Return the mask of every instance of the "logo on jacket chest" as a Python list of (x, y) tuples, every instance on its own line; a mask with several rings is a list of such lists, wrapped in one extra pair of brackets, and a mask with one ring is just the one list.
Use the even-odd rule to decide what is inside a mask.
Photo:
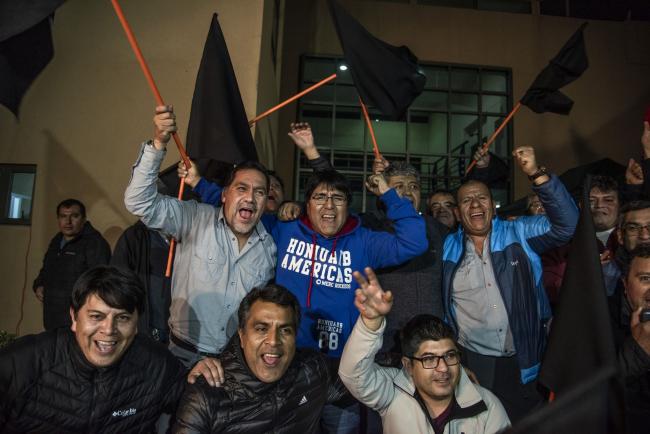
[(130, 409), (126, 409), (113, 411), (112, 416), (115, 417), (125, 417), (135, 415), (137, 411), (137, 409), (133, 408), (128, 408)]
[(351, 255), (350, 251), (346, 250), (338, 250), (332, 251), (319, 245), (291, 238), (280, 263), (281, 268), (307, 276), (313, 276), (315, 285), (344, 289), (350, 289), (352, 280)]

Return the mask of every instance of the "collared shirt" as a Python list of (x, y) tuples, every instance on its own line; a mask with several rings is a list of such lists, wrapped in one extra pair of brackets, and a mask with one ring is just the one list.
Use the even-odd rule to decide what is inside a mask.
[(466, 238), (465, 255), (454, 276), (453, 283), (452, 301), (459, 330), (458, 343), (464, 347), (480, 354), (492, 356), (510, 356), (515, 354), (513, 339), (509, 325), (507, 312), (494, 273), (490, 251), (489, 236), (484, 240), (482, 256), (477, 253), (474, 244), (470, 238)]
[(178, 241), (172, 277), (172, 298), (169, 323), (172, 334), (196, 346), (200, 351), (208, 353), (219, 353), (237, 329), (237, 310), (242, 299), (252, 288), (265, 285), (274, 275), (276, 259), (276, 248), (272, 238), (266, 231), (261, 222), (257, 224), (241, 251), (235, 236), (227, 224), (222, 209), (192, 201), (182, 201), (156, 193), (156, 183), (159, 167), (166, 154), (145, 143), (133, 170), (132, 178), (125, 193), (125, 206), (149, 227), (169, 233)]
[(596, 234), (598, 239), (603, 243), (606, 247), (610, 236), (614, 229), (615, 228), (611, 228), (606, 230), (597, 232)]

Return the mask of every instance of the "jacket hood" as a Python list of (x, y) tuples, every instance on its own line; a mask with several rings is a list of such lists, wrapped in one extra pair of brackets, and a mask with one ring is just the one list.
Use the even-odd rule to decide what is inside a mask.
[[(339, 239), (356, 231), (361, 226), (361, 220), (358, 216), (351, 214), (349, 215), (340, 231), (333, 237), (327, 238), (315, 232), (312, 225), (307, 216), (303, 214), (299, 220), (299, 226), (306, 236), (310, 236), (314, 246), (318, 244), (319, 239), (324, 240), (333, 240), (331, 250), (331, 254), (332, 256), (336, 255), (336, 246)], [(311, 308), (311, 297), (314, 280), (314, 266), (315, 262), (312, 257), (312, 265), (310, 269), (309, 282), (307, 293), (307, 308)], [(313, 247), (312, 254), (314, 254), (315, 247)]]
[(361, 220), (358, 216), (353, 214), (349, 214), (343, 226), (339, 232), (333, 237), (325, 237), (315, 232), (315, 231), (307, 215), (303, 214), (299, 220), (301, 229), (306, 233), (325, 239), (337, 239), (341, 237), (345, 236), (353, 232), (358, 229), (361, 224)]

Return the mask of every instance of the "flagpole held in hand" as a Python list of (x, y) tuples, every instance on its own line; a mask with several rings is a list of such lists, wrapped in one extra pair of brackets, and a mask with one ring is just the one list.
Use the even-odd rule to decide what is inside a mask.
[[(111, 0), (113, 7), (124, 30), (133, 51), (139, 63), (158, 105), (165, 105), (165, 104), (156, 85), (150, 70), (146, 62), (128, 22), (125, 17), (118, 0)], [(183, 161), (187, 168), (191, 167), (190, 161), (180, 138), (175, 131), (172, 136)], [(175, 246), (175, 241), (173, 238), (170, 243), (167, 265), (165, 275), (168, 278), (171, 274), (171, 267)], [(185, 184), (183, 179), (181, 179), (178, 195), (178, 200), (182, 199)]]
[(367, 109), (361, 98), (359, 100), (363, 115), (370, 133), (371, 139), (373, 146), (373, 150), (375, 157), (375, 159), (380, 160), (382, 157), (377, 144), (376, 139), (371, 121), (368, 114)]
[(292, 97), (262, 113), (249, 121), (249, 125), (252, 126), (257, 122), (283, 107), (305, 95), (313, 91), (327, 83), (333, 80), (337, 77), (336, 72), (326, 78), (304, 90), (300, 92)]
[[(488, 140), (482, 147), (483, 151), (488, 150), (490, 146), (494, 141), (498, 135), (505, 127), (509, 121), (513, 118), (515, 113), (518, 111), (521, 106), (521, 102), (518, 102), (505, 119), (493, 133)], [(477, 163), (477, 162), (474, 158), (465, 171), (465, 175), (467, 175)]]

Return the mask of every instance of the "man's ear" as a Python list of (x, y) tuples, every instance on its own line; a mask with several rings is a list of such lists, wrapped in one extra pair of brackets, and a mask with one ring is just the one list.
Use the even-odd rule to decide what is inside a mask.
[(244, 333), (242, 329), (240, 328), (238, 328), (238, 333), (240, 342), (240, 346), (244, 346), (242, 344), (242, 337)]
[(403, 356), (405, 357), (402, 357), (402, 364), (405, 369), (410, 377), (412, 377), (412, 360), (407, 357)]
[(225, 197), (229, 187), (225, 187), (222, 191), (221, 198), (221, 203), (224, 204), (225, 202)]
[(456, 219), (459, 223), (461, 220), (460, 211), (458, 206), (456, 206), (453, 208), (453, 212)]
[(623, 233), (621, 228), (617, 228), (616, 231), (618, 244), (622, 246), (624, 245), (624, 240)]
[(71, 324), (71, 330), (74, 332), (76, 332), (76, 315), (73, 308), (71, 306), (69, 311), (72, 323)]

